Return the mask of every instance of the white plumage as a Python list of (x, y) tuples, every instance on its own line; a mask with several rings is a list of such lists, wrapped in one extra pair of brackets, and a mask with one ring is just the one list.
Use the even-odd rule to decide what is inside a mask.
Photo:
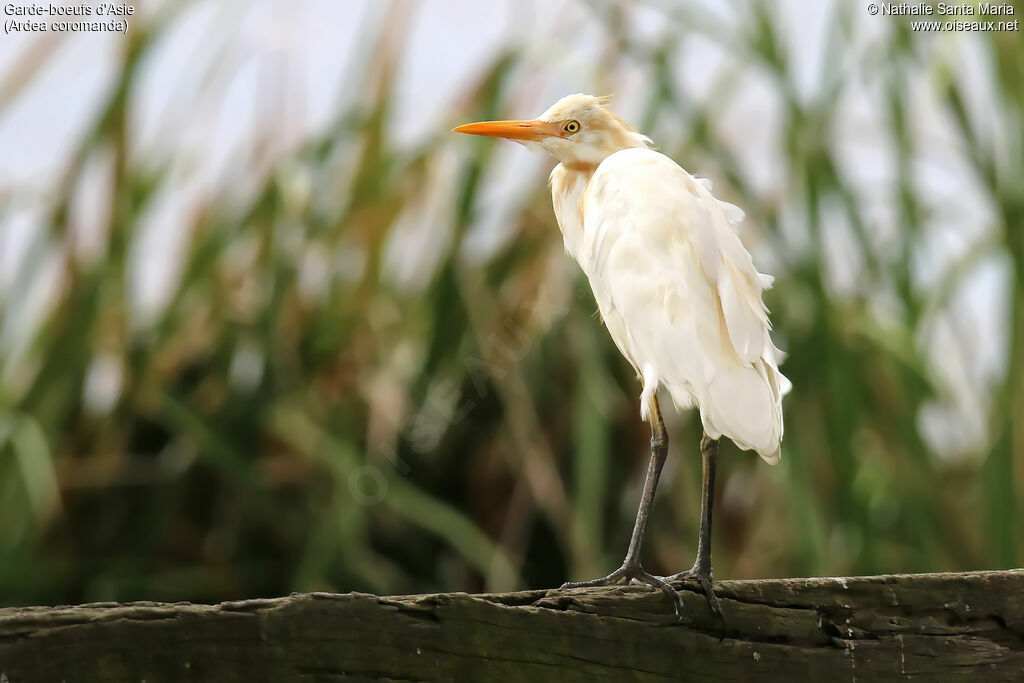
[(755, 449), (768, 463), (777, 463), (783, 430), (781, 398), (790, 385), (778, 369), (779, 353), (769, 337), (770, 325), (760, 293), (773, 279), (758, 273), (732, 226), (744, 217), (738, 208), (715, 199), (705, 182), (696, 180), (665, 155), (647, 148), (627, 148), (606, 156), (587, 181), (568, 183), (561, 177), (574, 172), (560, 163), (551, 174), (555, 212), (567, 247), (589, 279), (603, 319), (616, 345), (642, 378), (641, 413), (647, 420), (656, 388), (665, 386), (679, 410), (698, 406), (705, 431), (713, 438), (727, 436), (743, 449)]
[(616, 345), (642, 378), (641, 415), (649, 420), (658, 388), (665, 387), (678, 409), (698, 407), (705, 432), (714, 440), (726, 435), (741, 448), (755, 450), (767, 463), (778, 463), (783, 432), (782, 398), (791, 385), (778, 369), (781, 353), (770, 340), (771, 325), (760, 293), (772, 284), (772, 277), (758, 273), (734, 228), (743, 218), (742, 209), (714, 198), (709, 181), (694, 178), (671, 159), (649, 147), (650, 139), (632, 129), (604, 107), (603, 98), (570, 94), (533, 121), (486, 122), (458, 127), (459, 132), (498, 136), (541, 147), (561, 160), (550, 176), (554, 210), (567, 249), (587, 275), (603, 319)]

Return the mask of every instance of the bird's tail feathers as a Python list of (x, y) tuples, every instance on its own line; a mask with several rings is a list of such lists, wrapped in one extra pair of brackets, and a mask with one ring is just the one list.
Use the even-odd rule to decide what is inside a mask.
[(702, 390), (698, 396), (702, 421), (706, 432), (713, 438), (727, 436), (743, 450), (755, 450), (768, 464), (776, 464), (780, 458), (780, 445), (784, 429), (781, 401), (782, 396), (791, 386), (788, 380), (770, 363), (761, 358), (750, 367), (736, 363), (719, 370), (711, 383)]

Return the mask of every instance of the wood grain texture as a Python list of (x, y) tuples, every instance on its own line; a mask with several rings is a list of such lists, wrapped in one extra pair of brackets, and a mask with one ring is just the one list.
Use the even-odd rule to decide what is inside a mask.
[(728, 623), (723, 636), (700, 594), (686, 585), (683, 597), (691, 622), (679, 623), (664, 595), (645, 587), (536, 591), (489, 595), (447, 594), (389, 597), (360, 594), (300, 594), (211, 605), (142, 603), (0, 609), (0, 683), (122, 681), (140, 682), (235, 681), (659, 681), (682, 680), (755, 681), (1024, 680), (1024, 570), (994, 572), (718, 582), (716, 586)]

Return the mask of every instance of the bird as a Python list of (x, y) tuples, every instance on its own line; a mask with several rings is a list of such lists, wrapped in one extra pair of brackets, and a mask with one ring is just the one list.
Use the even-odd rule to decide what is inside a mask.
[[(650, 458), (633, 530), (623, 565), (604, 578), (563, 584), (564, 589), (639, 583), (659, 589), (673, 600), (677, 616), (684, 618), (683, 600), (672, 584), (692, 579), (700, 586), (713, 614), (725, 621), (712, 585), (711, 528), (719, 440), (726, 436), (742, 450), (754, 450), (767, 464), (779, 463), (784, 428), (782, 399), (792, 386), (779, 369), (783, 355), (770, 338), (771, 326), (762, 294), (774, 280), (756, 269), (736, 230), (745, 213), (738, 207), (714, 197), (710, 181), (692, 176), (671, 158), (656, 150), (651, 139), (630, 126), (608, 108), (609, 98), (574, 93), (559, 100), (534, 120), (481, 121), (455, 127), (452, 132), (508, 139), (548, 153), (558, 160), (549, 177), (554, 212), (566, 251), (575, 259), (589, 282), (603, 322), (617, 348), (634, 369), (640, 382), (640, 417), (651, 426)], [(659, 403), (659, 392), (666, 392), (678, 411), (697, 408), (701, 421), (702, 496), (696, 557), (692, 568), (666, 577), (647, 573), (641, 561), (642, 544), (658, 482), (667, 457), (669, 438)]]

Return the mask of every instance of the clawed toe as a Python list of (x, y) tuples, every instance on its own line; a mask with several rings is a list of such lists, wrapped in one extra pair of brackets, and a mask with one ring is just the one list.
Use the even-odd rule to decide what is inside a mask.
[(568, 582), (562, 585), (562, 589), (606, 586), (613, 585), (621, 585), (629, 583), (636, 583), (649, 585), (660, 590), (672, 600), (676, 615), (681, 620), (685, 618), (685, 611), (681, 597), (678, 592), (663, 579), (650, 574), (640, 567), (623, 565), (619, 569), (605, 577), (588, 581), (574, 582)]
[(718, 599), (713, 590), (710, 571), (701, 571), (695, 568), (690, 569), (670, 576), (659, 578), (667, 583), (687, 581), (696, 581), (701, 587), (706, 597), (711, 612), (724, 624), (724, 616)]
[(586, 581), (574, 582), (567, 582), (562, 585), (561, 589), (581, 588), (592, 587), (599, 587), (613, 585), (619, 585), (627, 583), (631, 580), (632, 575), (628, 567), (624, 566), (607, 576), (600, 578)]

